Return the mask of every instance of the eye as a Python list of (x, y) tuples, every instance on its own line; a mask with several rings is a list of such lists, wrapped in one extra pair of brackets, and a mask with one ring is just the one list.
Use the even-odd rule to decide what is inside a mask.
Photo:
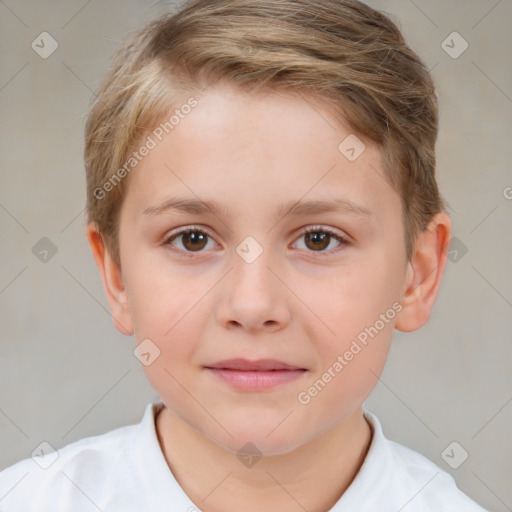
[[(204, 230), (194, 226), (174, 232), (165, 240), (164, 244), (176, 247), (177, 251), (191, 257), (193, 252), (203, 252), (203, 249), (208, 249), (208, 239), (212, 240), (213, 246), (209, 247), (210, 249), (215, 247), (215, 243), (210, 235)], [(326, 253), (336, 252), (337, 248), (343, 246), (350, 245), (350, 242), (333, 230), (329, 228), (320, 226), (313, 226), (303, 231), (299, 239), (305, 237), (306, 250), (313, 252)], [(338, 242), (338, 247), (328, 251), (324, 250), (330, 246), (333, 239)], [(180, 241), (182, 248), (175, 244), (174, 241)]]
[(336, 249), (325, 251), (324, 249), (328, 248), (333, 238), (338, 242), (337, 248), (347, 245), (351, 245), (349, 241), (330, 228), (319, 226), (314, 226), (307, 229), (301, 234), (301, 238), (304, 236), (306, 248), (311, 250), (313, 252), (327, 253), (336, 252)]
[(176, 240), (182, 240), (181, 243), (184, 249), (178, 248), (180, 252), (190, 253), (193, 252), (201, 252), (207, 245), (208, 238), (212, 239), (207, 232), (194, 226), (193, 226), (179, 231), (171, 235), (170, 237), (166, 239), (165, 244), (171, 245), (175, 247), (177, 246), (172, 243)]

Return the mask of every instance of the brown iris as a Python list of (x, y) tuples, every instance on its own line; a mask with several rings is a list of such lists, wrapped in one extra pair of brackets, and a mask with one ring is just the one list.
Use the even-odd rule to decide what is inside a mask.
[(203, 249), (207, 243), (208, 235), (204, 233), (197, 231), (188, 231), (190, 232), (185, 232), (181, 234), (183, 241), (183, 245), (187, 250), (194, 251), (199, 251)]
[[(322, 250), (328, 247), (331, 236), (330, 234), (319, 231), (314, 231), (304, 234), (305, 238), (306, 244), (309, 248), (314, 250), (318, 249)], [(309, 246), (309, 242), (313, 243)]]

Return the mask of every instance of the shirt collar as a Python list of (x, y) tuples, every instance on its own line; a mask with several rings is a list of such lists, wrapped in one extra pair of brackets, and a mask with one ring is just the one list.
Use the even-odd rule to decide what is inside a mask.
[[(159, 444), (155, 422), (156, 417), (165, 405), (160, 402), (148, 404), (131, 447), (131, 454), (133, 465), (137, 474), (137, 480), (143, 488), (143, 494), (146, 498), (148, 510), (157, 511), (162, 510), (187, 511), (199, 507), (190, 500), (176, 480), (169, 467)], [(385, 495), (389, 480), (393, 474), (394, 456), (390, 445), (384, 436), (381, 425), (377, 417), (369, 411), (363, 408), (363, 415), (370, 425), (372, 432), (372, 437), (370, 445), (363, 463), (350, 485), (329, 512), (340, 512), (349, 510), (370, 511), (379, 510), (379, 496)], [(365, 498), (364, 509), (361, 508), (361, 497)]]

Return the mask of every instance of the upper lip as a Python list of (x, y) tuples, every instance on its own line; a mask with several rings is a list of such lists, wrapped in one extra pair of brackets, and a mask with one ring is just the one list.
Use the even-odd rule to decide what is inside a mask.
[(246, 371), (260, 371), (283, 370), (302, 370), (306, 369), (298, 366), (288, 364), (278, 360), (270, 359), (262, 359), (253, 361), (237, 358), (239, 359), (230, 359), (217, 362), (206, 366), (206, 368), (223, 369)]

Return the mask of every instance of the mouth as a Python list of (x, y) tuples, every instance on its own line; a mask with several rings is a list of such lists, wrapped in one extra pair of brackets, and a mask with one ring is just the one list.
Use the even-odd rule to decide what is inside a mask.
[(276, 360), (268, 359), (253, 361), (242, 359), (229, 359), (205, 366), (205, 368), (219, 379), (230, 386), (238, 390), (251, 391), (260, 391), (274, 388), (280, 385), (286, 384), (299, 378), (309, 370), (299, 366), (293, 365)]
[(274, 359), (264, 359), (253, 361), (242, 359), (229, 359), (206, 366), (206, 368), (213, 369), (233, 370), (240, 371), (261, 371), (265, 372), (272, 371), (283, 371), (288, 370), (292, 371), (299, 370), (307, 370), (304, 368), (288, 364)]

